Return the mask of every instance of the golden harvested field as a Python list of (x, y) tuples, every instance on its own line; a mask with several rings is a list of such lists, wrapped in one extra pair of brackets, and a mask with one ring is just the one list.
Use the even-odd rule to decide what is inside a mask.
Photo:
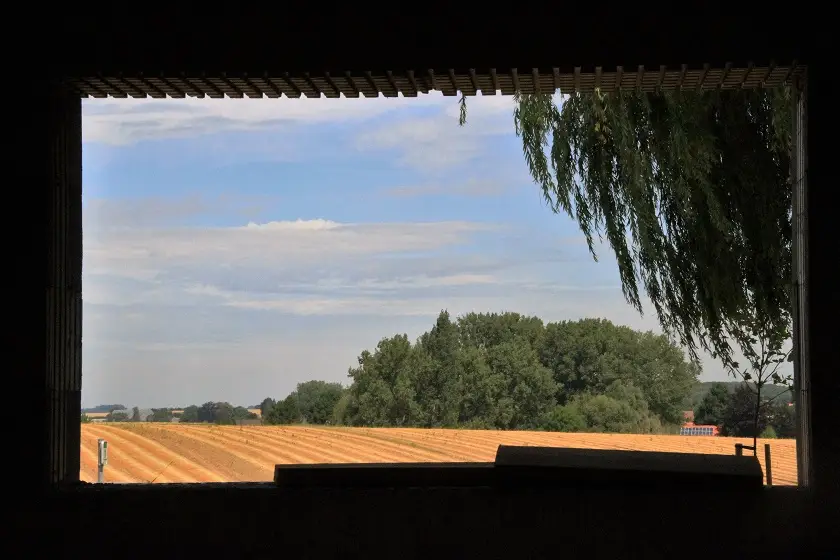
[[(96, 460), (97, 438), (107, 439), (109, 446), (109, 461), (105, 469), (105, 482), (209, 482), (270, 481), (273, 477), (273, 465), (281, 463), (424, 462), (455, 461), (493, 461), (498, 444), (721, 454), (734, 454), (734, 443), (752, 444), (752, 440), (741, 438), (658, 435), (576, 434), (541, 432), (390, 428), (366, 428), (283, 426), (221, 426), (198, 424), (122, 423), (118, 424), (83, 424), (81, 435), (81, 481), (96, 481)], [(770, 443), (773, 463), (773, 483), (779, 485), (796, 485), (795, 440), (759, 440), (760, 459), (763, 467), (763, 443)]]

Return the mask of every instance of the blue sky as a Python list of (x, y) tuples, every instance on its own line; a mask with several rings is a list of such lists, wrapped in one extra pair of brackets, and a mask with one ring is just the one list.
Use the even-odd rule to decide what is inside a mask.
[[(83, 406), (112, 402), (144, 406), (174, 406), (219, 399), (250, 406), (265, 397), (284, 397), (298, 382), (316, 378), (347, 383), (347, 373), (360, 351), (397, 332), (415, 337), (429, 328), (441, 308), (457, 314), (473, 311), (517, 311), (551, 320), (602, 317), (637, 328), (659, 330), (653, 315), (640, 316), (623, 300), (612, 253), (602, 246), (597, 264), (590, 256), (576, 224), (566, 216), (551, 213), (529, 176), (513, 126), (511, 97), (492, 96), (470, 99), (468, 125), (459, 128), (457, 99), (434, 94), (414, 99), (85, 100), (83, 107), (84, 259)], [(720, 365), (706, 356), (703, 379), (724, 379)]]

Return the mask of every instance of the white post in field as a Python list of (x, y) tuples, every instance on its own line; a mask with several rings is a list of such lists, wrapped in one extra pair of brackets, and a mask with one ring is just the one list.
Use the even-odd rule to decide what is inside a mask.
[(97, 483), (104, 483), (104, 468), (107, 463), (108, 459), (108, 444), (106, 440), (100, 438), (98, 441), (98, 472)]

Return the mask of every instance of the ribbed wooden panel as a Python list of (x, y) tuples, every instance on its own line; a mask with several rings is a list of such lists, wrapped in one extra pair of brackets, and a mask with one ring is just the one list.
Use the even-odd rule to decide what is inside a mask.
[(793, 145), (791, 167), (793, 213), (792, 217), (793, 239), (792, 248), (794, 283), (793, 298), (794, 324), (793, 348), (798, 359), (794, 361), (796, 410), (799, 431), (797, 441), (797, 458), (799, 466), (799, 486), (809, 486), (812, 481), (813, 464), (811, 458), (811, 394), (810, 390), (811, 364), (808, 284), (809, 260), (808, 211), (807, 114), (807, 81), (802, 77), (794, 89), (793, 119)]
[(260, 75), (232, 72), (220, 75), (182, 76), (128, 74), (117, 76), (79, 76), (67, 81), (83, 97), (181, 98), (186, 97), (237, 98), (282, 97), (396, 97), (400, 95), (411, 97), (437, 90), (447, 96), (528, 93), (550, 93), (558, 90), (563, 93), (622, 90), (654, 91), (683, 89), (693, 91), (766, 87), (777, 87), (788, 83), (805, 69), (794, 61), (786, 64), (763, 66), (733, 66), (729, 64), (719, 67), (658, 66), (574, 68), (571, 72), (557, 68), (463, 69), (436, 69), (372, 72), (346, 71), (339, 75), (322, 72), (277, 75), (269, 72)]
[(81, 388), (82, 293), (81, 289), (82, 249), (81, 100), (71, 92), (58, 93), (50, 99), (52, 119), (49, 141), (50, 161), (47, 207), (46, 298), (45, 334), (46, 344), (45, 398), (47, 402), (49, 461), (48, 483), (54, 484), (78, 480), (79, 461)]

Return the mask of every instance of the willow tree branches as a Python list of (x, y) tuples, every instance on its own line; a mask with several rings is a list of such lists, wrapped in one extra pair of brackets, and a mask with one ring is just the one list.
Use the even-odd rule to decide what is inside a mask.
[[(742, 335), (745, 322), (758, 322), (771, 331), (789, 330), (791, 269), (791, 190), (789, 185), (790, 99), (787, 91), (762, 89), (695, 93), (665, 92), (656, 94), (639, 92), (576, 94), (559, 99), (546, 94), (517, 95), (514, 119), (529, 171), (554, 213), (565, 212), (577, 222), (596, 260), (596, 238), (607, 242), (616, 256), (624, 297), (642, 313), (642, 290), (648, 297), (664, 330), (686, 346), (694, 358), (701, 347), (731, 365), (733, 346), (748, 344), (750, 337)], [(466, 115), (462, 104), (462, 123)]]

